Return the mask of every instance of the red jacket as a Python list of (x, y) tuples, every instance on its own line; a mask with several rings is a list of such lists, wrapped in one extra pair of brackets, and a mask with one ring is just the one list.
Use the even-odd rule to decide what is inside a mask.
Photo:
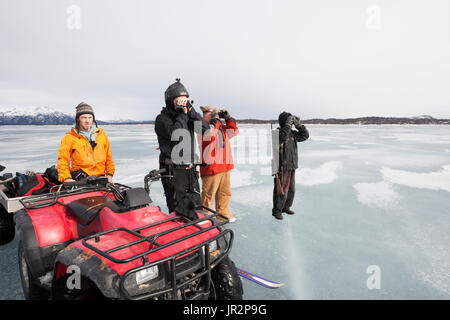
[(203, 136), (198, 135), (199, 142), (199, 146), (201, 146), (201, 159), (203, 163), (206, 163), (206, 166), (200, 167), (200, 176), (210, 175), (214, 175), (219, 173), (228, 171), (234, 168), (233, 159), (231, 152), (231, 148), (229, 140), (239, 133), (239, 131), (233, 118), (230, 118), (224, 126), (219, 120), (216, 121), (214, 127), (210, 125), (211, 129), (206, 132)]

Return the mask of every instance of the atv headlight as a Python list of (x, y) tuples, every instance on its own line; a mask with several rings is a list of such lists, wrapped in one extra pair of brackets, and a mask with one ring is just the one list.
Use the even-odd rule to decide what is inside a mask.
[(159, 273), (158, 270), (158, 266), (156, 265), (157, 266), (150, 267), (140, 271), (136, 273), (136, 281), (137, 285), (140, 285), (154, 279), (158, 277)]

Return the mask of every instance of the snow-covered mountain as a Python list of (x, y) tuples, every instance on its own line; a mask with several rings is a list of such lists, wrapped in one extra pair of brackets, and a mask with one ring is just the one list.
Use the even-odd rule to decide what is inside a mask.
[(24, 108), (14, 107), (0, 108), (0, 125), (28, 125), (71, 124), (74, 122), (74, 116), (63, 113), (62, 112), (56, 111), (49, 107), (34, 107)]
[[(66, 114), (55, 110), (49, 107), (44, 107), (39, 107), (5, 107), (0, 107), (0, 125), (69, 125), (74, 123), (74, 114), (72, 115)], [(97, 124), (125, 124), (136, 123), (136, 121), (128, 119), (110, 120), (101, 120), (97, 119)]]

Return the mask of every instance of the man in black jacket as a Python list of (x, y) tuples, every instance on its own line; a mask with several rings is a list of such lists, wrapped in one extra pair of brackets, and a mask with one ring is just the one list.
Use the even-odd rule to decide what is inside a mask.
[[(279, 120), (279, 169), (278, 176), (281, 181), (281, 191), (277, 187), (277, 178), (274, 179), (273, 205), (272, 214), (276, 219), (283, 219), (282, 213), (292, 214), (296, 213), (289, 208), (292, 206), (295, 194), (295, 171), (298, 167), (298, 157), (297, 142), (301, 142), (307, 140), (309, 137), (309, 133), (305, 126), (300, 123), (300, 118), (287, 112), (282, 112), (279, 116), (278, 120)], [(290, 128), (294, 125), (297, 131)]]
[(159, 161), (160, 165), (160, 169), (165, 168), (168, 174), (173, 175), (173, 178), (161, 178), (169, 212), (175, 211), (191, 218), (196, 218), (192, 216), (193, 208), (193, 204), (201, 204), (200, 190), (198, 180), (198, 173), (195, 166), (195, 147), (194, 132), (202, 134), (209, 129), (209, 124), (195, 110), (188, 99), (189, 93), (178, 78), (176, 82), (169, 86), (165, 92), (165, 106), (155, 120), (155, 130), (158, 140), (160, 152)]

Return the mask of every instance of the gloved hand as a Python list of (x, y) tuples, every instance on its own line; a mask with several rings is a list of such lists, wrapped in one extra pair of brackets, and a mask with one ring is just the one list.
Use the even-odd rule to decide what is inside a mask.
[(227, 122), (231, 117), (230, 115), (228, 111), (229, 110), (224, 109), (220, 110), (220, 114), (219, 112), (221, 118), (224, 118)]
[(197, 113), (193, 106), (189, 106), (191, 107), (185, 107), (186, 111), (185, 113), (190, 117), (188, 118), (195, 119), (196, 119), (197, 115)]
[(291, 115), (286, 119), (285, 126), (292, 127), (294, 121), (294, 117), (295, 116)]
[(298, 126), (302, 125), (300, 123), (300, 119), (299, 117), (294, 115), (293, 118), (293, 122), (294, 126), (298, 127)]

